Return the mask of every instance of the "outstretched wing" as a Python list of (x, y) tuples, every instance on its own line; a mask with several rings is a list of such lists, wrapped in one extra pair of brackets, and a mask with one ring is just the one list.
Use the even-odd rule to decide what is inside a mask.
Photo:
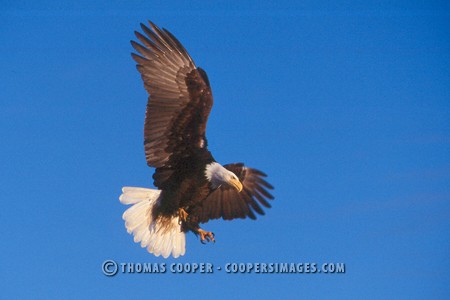
[(149, 166), (157, 168), (164, 167), (171, 167), (171, 160), (177, 161), (177, 156), (187, 156), (198, 149), (206, 149), (207, 143), (205, 135), (207, 121), (213, 102), (212, 95), (206, 73), (201, 69), (196, 67), (193, 61), (181, 43), (167, 30), (159, 28), (150, 21), (150, 29), (141, 23), (141, 27), (145, 35), (135, 31), (136, 36), (141, 43), (131, 42), (133, 47), (140, 55), (132, 53), (132, 57), (137, 63), (137, 68), (144, 82), (145, 88), (149, 94), (144, 129), (144, 145), (147, 162)]
[(243, 190), (239, 192), (232, 188), (222, 186), (209, 195), (198, 209), (197, 213), (201, 222), (204, 223), (211, 219), (217, 219), (222, 217), (225, 221), (237, 218), (246, 218), (247, 216), (252, 219), (256, 219), (254, 212), (264, 216), (264, 212), (259, 204), (267, 208), (271, 207), (270, 203), (266, 200), (272, 200), (275, 198), (266, 190), (274, 187), (263, 179), (267, 175), (256, 169), (245, 167), (243, 163), (227, 164), (223, 166), (237, 175), (243, 186)]

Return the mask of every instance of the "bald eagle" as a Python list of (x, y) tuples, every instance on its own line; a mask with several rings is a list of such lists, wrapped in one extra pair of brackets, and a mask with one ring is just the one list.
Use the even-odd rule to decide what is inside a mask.
[(150, 28), (141, 23), (143, 34), (134, 32), (140, 43), (131, 40), (132, 47), (140, 54), (131, 53), (137, 64), (137, 69), (140, 73), (146, 90), (149, 94), (144, 127), (144, 148), (148, 166), (156, 168), (153, 176), (155, 189), (124, 187), (120, 199), (121, 203), (133, 205), (124, 212), (123, 217), (127, 231), (134, 235), (134, 241), (138, 242), (150, 252), (157, 256), (161, 255), (166, 258), (171, 255), (175, 258), (185, 254), (185, 234), (190, 231), (199, 236), (202, 243), (215, 241), (214, 234), (200, 228), (199, 224), (215, 219), (231, 220), (237, 218), (257, 219), (255, 213), (264, 215), (261, 205), (267, 208), (272, 207), (267, 200), (272, 200), (273, 196), (267, 191), (274, 188), (262, 178), (267, 176), (259, 170), (247, 167), (242, 162), (222, 165), (215, 161), (207, 146), (207, 140), (205, 134), (208, 117), (213, 104), (213, 99), (210, 84), (205, 71), (196, 65), (184, 47), (169, 31), (159, 28), (149, 20)]

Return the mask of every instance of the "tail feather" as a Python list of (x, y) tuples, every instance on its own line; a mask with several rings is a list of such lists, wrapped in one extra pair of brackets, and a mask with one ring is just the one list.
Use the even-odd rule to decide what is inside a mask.
[(147, 248), (147, 251), (157, 256), (162, 255), (165, 259), (171, 255), (176, 258), (185, 254), (185, 233), (181, 231), (181, 227), (178, 221), (178, 217), (174, 217), (168, 222), (161, 222), (161, 220), (154, 220), (152, 216), (152, 210), (155, 205), (159, 205), (160, 190), (132, 187), (123, 187), (122, 194), (119, 199), (122, 204), (129, 205), (133, 205), (125, 211), (122, 217), (124, 219), (127, 232), (134, 235), (134, 242), (140, 243), (142, 248)]
[(132, 187), (123, 187), (122, 191), (123, 193), (119, 198), (119, 199), (121, 203), (126, 205), (131, 204), (135, 204), (142, 201), (144, 198), (148, 198), (149, 201), (154, 202), (156, 201), (158, 196), (159, 196), (160, 191), (158, 190), (144, 188)]

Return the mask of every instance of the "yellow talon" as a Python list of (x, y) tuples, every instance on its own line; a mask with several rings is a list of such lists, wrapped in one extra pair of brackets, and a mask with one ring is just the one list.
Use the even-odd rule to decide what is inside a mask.
[(197, 231), (197, 232), (200, 236), (201, 240), (201, 243), (205, 244), (205, 241), (209, 242), (213, 241), (215, 244), (214, 233), (210, 232), (208, 232), (199, 228)]
[(182, 208), (181, 207), (178, 211), (179, 220), (180, 224), (182, 222), (186, 222), (188, 215), (188, 213)]

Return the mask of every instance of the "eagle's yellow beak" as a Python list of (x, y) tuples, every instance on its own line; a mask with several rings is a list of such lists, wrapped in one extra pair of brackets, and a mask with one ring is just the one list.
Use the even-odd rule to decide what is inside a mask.
[(231, 178), (229, 182), (230, 185), (240, 192), (242, 191), (243, 187), (242, 183), (237, 179)]

